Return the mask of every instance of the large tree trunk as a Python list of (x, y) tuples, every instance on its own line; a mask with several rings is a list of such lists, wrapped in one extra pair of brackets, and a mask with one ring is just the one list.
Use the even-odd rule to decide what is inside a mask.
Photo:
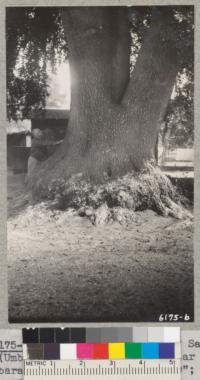
[(147, 32), (132, 76), (129, 80), (130, 39), (129, 32), (129, 25), (126, 7), (73, 7), (63, 9), (62, 18), (65, 32), (69, 45), (69, 55), (71, 75), (71, 106), (70, 117), (66, 137), (59, 152), (44, 165), (43, 169), (46, 178), (50, 179), (61, 177), (67, 178), (74, 173), (81, 172), (100, 180), (105, 172), (112, 176), (124, 174), (129, 170), (140, 169), (145, 161), (153, 156), (159, 125), (171, 94), (178, 67), (170, 16), (163, 11), (154, 15), (150, 27)]
[(108, 171), (111, 173), (114, 162), (117, 159), (112, 157), (120, 155), (120, 148), (116, 146), (115, 140), (120, 126), (120, 108), (119, 103), (127, 86), (129, 78), (129, 25), (127, 17), (126, 9), (122, 8), (89, 7), (83, 8), (72, 8), (64, 11), (62, 18), (65, 32), (69, 42), (71, 75), (72, 84), (71, 89), (72, 98), (71, 105), (71, 110), (68, 134), (64, 143), (71, 159), (73, 154), (73, 162), (77, 161), (77, 166), (76, 170), (83, 170), (93, 176), (100, 178), (104, 171)]

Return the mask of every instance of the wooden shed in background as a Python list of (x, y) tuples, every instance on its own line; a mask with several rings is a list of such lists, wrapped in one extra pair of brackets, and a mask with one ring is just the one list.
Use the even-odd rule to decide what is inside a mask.
[(28, 158), (30, 154), (31, 144), (31, 133), (33, 129), (38, 128), (43, 131), (50, 130), (53, 137), (52, 144), (63, 141), (65, 135), (69, 117), (69, 110), (57, 109), (46, 109), (39, 111), (35, 111), (30, 115), (30, 119), (25, 120), (13, 121), (8, 122), (7, 127), (7, 159), (8, 169), (12, 170), (16, 173), (23, 172), (27, 172), (27, 166)]

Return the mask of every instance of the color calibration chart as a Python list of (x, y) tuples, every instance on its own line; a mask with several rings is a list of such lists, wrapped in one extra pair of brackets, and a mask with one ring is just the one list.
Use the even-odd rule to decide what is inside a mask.
[(183, 331), (178, 327), (149, 327), (115, 328), (34, 328), (19, 330), (0, 330), (0, 379), (5, 380), (48, 380), (52, 379), (59, 380), (67, 379), (72, 380), (90, 379), (147, 380), (155, 379), (162, 380), (200, 380), (200, 331)]
[(23, 330), (23, 351), (25, 380), (32, 379), (42, 380), (43, 379), (68, 379), (94, 378), (126, 380), (131, 378), (143, 380), (164, 379), (181, 380), (181, 357), (180, 334), (180, 328), (154, 327), (152, 328), (136, 327), (134, 328), (90, 328), (39, 329)]
[(102, 359), (114, 360), (131, 359), (180, 359), (180, 327), (168, 328), (159, 328), (153, 327), (151, 328), (137, 327), (135, 328), (123, 328), (119, 329), (115, 328), (92, 328), (86, 329), (82, 328), (62, 329), (28, 329), (23, 330), (23, 341), (24, 359), (36, 360), (56, 360), (73, 359), (77, 360)]

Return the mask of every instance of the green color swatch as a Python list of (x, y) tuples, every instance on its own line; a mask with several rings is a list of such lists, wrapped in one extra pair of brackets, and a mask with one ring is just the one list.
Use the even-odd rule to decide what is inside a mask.
[(128, 359), (138, 359), (142, 358), (142, 344), (140, 343), (125, 343), (125, 357)]

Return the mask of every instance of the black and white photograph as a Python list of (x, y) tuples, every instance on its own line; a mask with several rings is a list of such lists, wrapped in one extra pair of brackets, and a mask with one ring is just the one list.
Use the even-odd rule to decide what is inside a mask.
[(10, 323), (125, 322), (194, 322), (194, 249), (193, 245), (194, 173), (194, 5), (133, 6), (54, 6), (6, 6), (7, 164), (7, 195), (8, 303)]

